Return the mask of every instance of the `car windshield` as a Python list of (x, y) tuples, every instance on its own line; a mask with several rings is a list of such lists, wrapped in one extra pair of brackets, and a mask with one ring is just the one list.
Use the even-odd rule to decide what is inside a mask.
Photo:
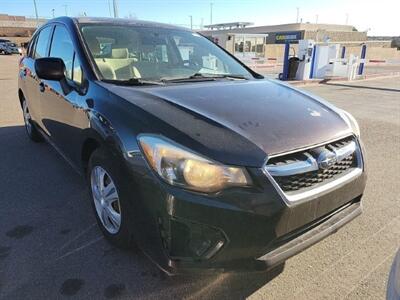
[(199, 80), (207, 78), (224, 78), (247, 79), (253, 77), (245, 68), (208, 39), (196, 33), (186, 30), (129, 25), (93, 24), (83, 24), (80, 28), (84, 39), (94, 61), (103, 78), (107, 80), (130, 82), (170, 81), (186, 79)]

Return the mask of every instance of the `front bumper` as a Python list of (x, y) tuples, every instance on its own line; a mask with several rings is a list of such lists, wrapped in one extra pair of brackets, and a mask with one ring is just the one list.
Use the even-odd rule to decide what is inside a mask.
[[(226, 259), (232, 250), (231, 240), (227, 242), (226, 248), (220, 248), (216, 255), (206, 260), (178, 259), (180, 258), (169, 259), (168, 266), (163, 266), (170, 274), (198, 271), (203, 271), (209, 269), (224, 271), (258, 271), (269, 270), (281, 264), (291, 257), (299, 253), (330, 235), (355, 218), (362, 213), (361, 196), (360, 196), (329, 214), (317, 220), (283, 236), (274, 240), (267, 246), (261, 246), (257, 249), (250, 246), (236, 249), (240, 255), (234, 258)], [(258, 256), (264, 250), (266, 254)], [(247, 229), (252, 230), (252, 228)]]
[(331, 234), (336, 232), (340, 228), (362, 213), (361, 197), (355, 199), (351, 202), (333, 212), (329, 215), (321, 219), (301, 230), (303, 233), (298, 234), (298, 236), (288, 240), (286, 243), (282, 240), (282, 245), (262, 256), (257, 259), (261, 261), (264, 261), (267, 267), (272, 267), (299, 253), (309, 247), (320, 241)]
[(229, 270), (263, 270), (271, 268), (326, 237), (353, 219), (361, 213), (361, 198), (366, 184), (366, 175), (364, 171), (356, 178), (322, 194), (291, 205), (284, 201), (272, 183), (266, 178), (261, 169), (249, 169), (255, 187), (246, 189), (232, 188), (213, 196), (188, 191), (165, 184), (149, 170), (142, 156), (137, 154), (134, 159), (130, 159), (132, 180), (140, 187), (140, 200), (135, 203), (137, 215), (132, 218), (137, 222), (135, 234), (139, 247), (161, 268), (170, 274), (198, 271), (204, 271), (208, 269)]

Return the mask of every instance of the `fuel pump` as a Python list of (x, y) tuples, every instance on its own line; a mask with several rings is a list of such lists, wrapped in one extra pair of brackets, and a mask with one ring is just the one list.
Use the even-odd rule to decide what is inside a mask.
[(313, 58), (315, 51), (315, 42), (312, 40), (299, 40), (298, 49), (299, 66), (296, 75), (296, 79), (299, 80), (306, 80), (310, 79), (311, 69), (312, 71)]
[(341, 46), (339, 43), (330, 43), (328, 38), (324, 43), (317, 44), (312, 40), (298, 40), (298, 52), (297, 57), (295, 56), (290, 57), (289, 52), (291, 47), (289, 42), (285, 44), (285, 48), (283, 69), (283, 73), (279, 73), (279, 79), (284, 80), (289, 80), (293, 79), (300, 80), (308, 80), (312, 78), (321, 79), (336, 77), (346, 77), (350, 80), (353, 80), (363, 74), (367, 48), (365, 44), (362, 45), (361, 50), (361, 59), (357, 56), (351, 55), (346, 59), (346, 48)]

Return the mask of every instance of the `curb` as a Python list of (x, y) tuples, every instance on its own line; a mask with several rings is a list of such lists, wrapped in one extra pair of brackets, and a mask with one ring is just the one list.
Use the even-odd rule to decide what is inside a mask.
[(357, 79), (353, 80), (348, 80), (348, 79), (344, 77), (340, 77), (325, 79), (306, 80), (304, 81), (286, 81), (290, 84), (295, 86), (299, 86), (314, 85), (323, 84), (329, 82), (357, 82), (365, 80), (377, 79), (384, 78), (389, 78), (396, 77), (400, 76), (400, 72), (391, 72), (393, 73), (381, 74), (375, 74), (365, 75)]
[(372, 63), (386, 63), (386, 60), (378, 59), (370, 59), (369, 62)]

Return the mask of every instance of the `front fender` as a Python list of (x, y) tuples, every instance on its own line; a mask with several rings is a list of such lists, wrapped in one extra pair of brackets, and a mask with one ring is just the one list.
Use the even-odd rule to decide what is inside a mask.
[(89, 141), (94, 141), (98, 146), (107, 148), (113, 155), (123, 158), (127, 156), (127, 151), (121, 139), (109, 120), (103, 115), (98, 112), (93, 111), (89, 111), (88, 115), (89, 119), (89, 127), (83, 131), (83, 135), (82, 150), (84, 150), (85, 144)]

